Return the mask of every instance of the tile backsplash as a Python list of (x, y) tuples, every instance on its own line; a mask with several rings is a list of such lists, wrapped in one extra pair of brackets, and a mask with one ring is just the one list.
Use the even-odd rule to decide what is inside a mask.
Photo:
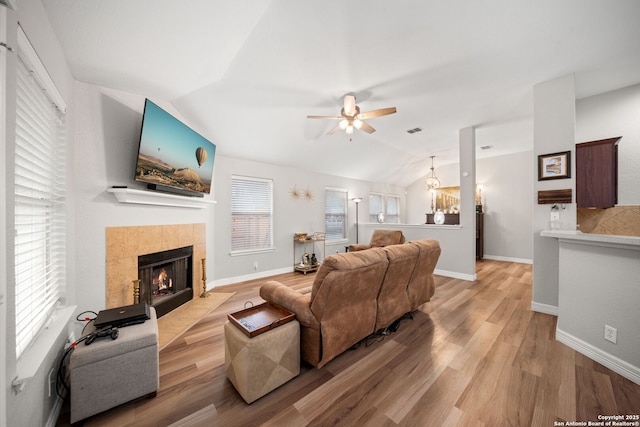
[(640, 206), (614, 206), (616, 207), (605, 209), (591, 209), (579, 208), (577, 211), (577, 218), (578, 230), (585, 233), (615, 235), (636, 236), (640, 236)]

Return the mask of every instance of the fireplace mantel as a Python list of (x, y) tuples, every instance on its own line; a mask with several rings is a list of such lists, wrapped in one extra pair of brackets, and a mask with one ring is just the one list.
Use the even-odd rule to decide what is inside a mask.
[(123, 203), (154, 205), (195, 208), (204, 208), (216, 203), (216, 201), (203, 198), (191, 197), (177, 195), (152, 191), (148, 191), (125, 188), (110, 188), (107, 191), (115, 196), (118, 202)]

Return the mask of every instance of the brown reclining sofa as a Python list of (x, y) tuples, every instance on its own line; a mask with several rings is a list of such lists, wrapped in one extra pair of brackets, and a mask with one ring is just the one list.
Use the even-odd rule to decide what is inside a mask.
[(434, 292), (433, 273), (441, 251), (438, 240), (420, 240), (406, 243), (332, 255), (325, 258), (316, 274), (310, 293), (303, 294), (275, 281), (266, 282), (260, 289), (260, 296), (267, 301), (277, 304), (295, 313), (301, 327), (301, 357), (317, 369), (374, 332), (389, 326), (396, 320), (429, 301)]

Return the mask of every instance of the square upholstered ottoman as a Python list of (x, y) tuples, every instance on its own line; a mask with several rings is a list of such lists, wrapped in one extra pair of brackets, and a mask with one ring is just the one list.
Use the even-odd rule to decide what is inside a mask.
[[(159, 366), (158, 329), (155, 309), (150, 307), (150, 318), (143, 323), (120, 328), (117, 339), (106, 337), (99, 338), (89, 345), (81, 342), (71, 354), (69, 367), (70, 371), (70, 387), (71, 413), (70, 422), (73, 423), (142, 396), (153, 395), (159, 389)], [(85, 334), (91, 333), (94, 329), (90, 323), (85, 330)]]
[(298, 322), (294, 320), (251, 338), (234, 325), (227, 321), (224, 326), (225, 338), (225, 367), (227, 376), (245, 401), (251, 403), (298, 375), (300, 371), (300, 331)]

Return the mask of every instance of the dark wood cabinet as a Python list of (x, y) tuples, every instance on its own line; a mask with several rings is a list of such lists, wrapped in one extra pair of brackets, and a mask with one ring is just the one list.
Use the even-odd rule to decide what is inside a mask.
[(482, 259), (484, 254), (483, 233), (484, 235), (484, 213), (478, 212), (476, 214), (476, 259)]
[(617, 202), (618, 170), (618, 143), (621, 137), (605, 139), (576, 144), (576, 200), (578, 208), (612, 208)]

